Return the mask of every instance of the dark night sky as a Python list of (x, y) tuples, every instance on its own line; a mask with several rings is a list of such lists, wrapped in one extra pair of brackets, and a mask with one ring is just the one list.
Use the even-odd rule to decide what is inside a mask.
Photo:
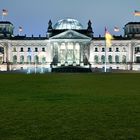
[(40, 34), (43, 36), (45, 36), (47, 30), (48, 24), (48, 20), (51, 19), (54, 25), (58, 20), (69, 17), (72, 18), (77, 19), (86, 29), (87, 27), (87, 23), (89, 19), (93, 22), (92, 26), (96, 37), (100, 34), (103, 35), (104, 33), (104, 27), (107, 26), (109, 31), (113, 34), (117, 34), (113, 32), (113, 30), (114, 26), (118, 26), (122, 30), (116, 35), (123, 34), (123, 28), (126, 23), (132, 21), (140, 21), (140, 17), (134, 17), (133, 14), (135, 10), (139, 10), (140, 12), (140, 1), (138, 0), (0, 0), (0, 9), (7, 9), (9, 12), (7, 17), (4, 19), (10, 21), (14, 24), (15, 28), (15, 36), (18, 32), (18, 27), (21, 26), (23, 27), (23, 31), (22, 34), (26, 34), (30, 37), (33, 33), (36, 37)]

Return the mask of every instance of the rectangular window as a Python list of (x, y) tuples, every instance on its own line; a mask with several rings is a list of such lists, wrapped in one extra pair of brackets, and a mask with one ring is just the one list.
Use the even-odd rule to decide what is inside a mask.
[(20, 51), (23, 52), (23, 48), (21, 48)]
[(31, 48), (28, 48), (28, 52), (32, 51), (31, 50)]
[(38, 52), (38, 48), (35, 48), (35, 52)]
[(112, 48), (109, 48), (109, 52), (112, 52)]
[(98, 52), (98, 48), (95, 48), (95, 52)]
[(42, 48), (42, 51), (45, 52), (45, 48)]
[(119, 52), (119, 48), (116, 48), (116, 52)]
[(105, 48), (102, 48), (102, 52), (105, 52)]

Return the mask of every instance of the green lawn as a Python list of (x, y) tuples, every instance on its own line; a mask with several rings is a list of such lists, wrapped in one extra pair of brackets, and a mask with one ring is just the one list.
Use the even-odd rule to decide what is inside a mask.
[(140, 74), (96, 74), (92, 73), (88, 74), (47, 74), (37, 75), (15, 74), (0, 74), (0, 140), (140, 140)]

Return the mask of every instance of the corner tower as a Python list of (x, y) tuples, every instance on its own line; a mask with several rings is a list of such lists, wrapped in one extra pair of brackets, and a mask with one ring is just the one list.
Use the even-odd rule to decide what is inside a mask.
[(8, 21), (0, 21), (0, 38), (8, 38), (12, 36), (13, 36), (14, 27), (12, 23)]

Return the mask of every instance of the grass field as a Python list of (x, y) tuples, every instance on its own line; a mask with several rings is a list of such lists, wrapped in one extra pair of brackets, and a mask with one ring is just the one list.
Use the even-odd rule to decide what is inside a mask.
[(92, 73), (88, 74), (69, 74), (49, 74), (39, 75), (5, 74), (0, 74), (0, 140), (140, 140), (140, 74), (96, 74)]

